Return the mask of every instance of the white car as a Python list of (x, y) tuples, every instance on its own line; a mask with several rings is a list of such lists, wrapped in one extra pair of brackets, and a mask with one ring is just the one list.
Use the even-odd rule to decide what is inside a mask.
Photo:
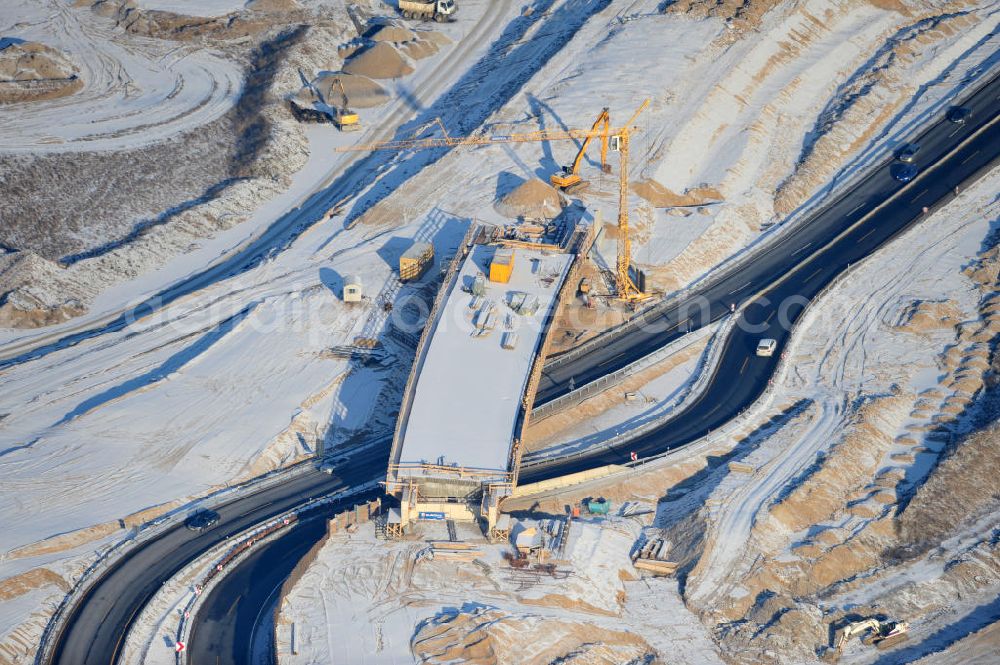
[(756, 356), (769, 357), (775, 353), (777, 343), (775, 339), (766, 338), (759, 341), (756, 350)]

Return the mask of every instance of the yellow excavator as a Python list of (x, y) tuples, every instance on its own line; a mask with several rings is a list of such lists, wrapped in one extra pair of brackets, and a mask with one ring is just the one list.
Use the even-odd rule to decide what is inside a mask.
[(339, 89), (341, 94), (342, 102), (340, 106), (332, 106), (332, 111), (331, 116), (333, 123), (340, 131), (356, 131), (361, 129), (359, 117), (357, 113), (349, 109), (349, 101), (343, 83), (339, 77), (335, 77), (331, 84), (331, 93), (336, 85)]
[(611, 168), (607, 163), (607, 156), (610, 131), (610, 121), (609, 108), (605, 107), (594, 123), (590, 132), (583, 142), (571, 166), (564, 166), (560, 172), (553, 174), (550, 178), (551, 184), (565, 192), (571, 194), (586, 187), (588, 183), (581, 178), (579, 171), (586, 151), (592, 139), (596, 136), (600, 136), (601, 142), (601, 168), (604, 173), (610, 173)]
[(584, 141), (583, 146), (571, 171), (578, 169), (582, 154), (591, 139), (600, 137), (602, 141), (602, 164), (605, 160), (606, 146), (620, 153), (618, 231), (618, 243), (615, 279), (616, 297), (621, 300), (634, 303), (648, 299), (652, 294), (646, 291), (644, 277), (640, 271), (633, 269), (631, 258), (631, 243), (628, 204), (629, 143), (632, 132), (639, 128), (631, 126), (650, 103), (650, 99), (645, 99), (626, 124), (617, 128), (601, 127), (606, 117), (606, 108), (591, 129), (541, 130), (532, 132), (489, 135), (449, 136), (439, 118), (435, 122), (441, 129), (444, 136), (419, 139), (392, 140), (363, 145), (355, 145), (336, 148), (336, 152), (371, 151), (395, 151), (433, 148), (564, 140)]

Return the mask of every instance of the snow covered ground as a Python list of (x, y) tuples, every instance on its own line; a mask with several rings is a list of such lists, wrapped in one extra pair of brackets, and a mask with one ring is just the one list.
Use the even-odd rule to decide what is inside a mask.
[[(408, 135), (439, 115), (452, 133), (588, 125), (604, 104), (621, 123), (643, 98), (652, 98), (633, 144), (633, 172), (681, 193), (704, 182), (724, 200), (691, 217), (665, 216), (635, 195), (636, 259), (654, 267), (680, 256), (659, 276), (664, 286), (681, 285), (755, 239), (761, 224), (774, 219), (773, 197), (809, 152), (846, 176), (900, 139), (897, 134), (934, 115), (978, 67), (980, 77), (994, 64), (996, 15), (993, 3), (973, 8), (953, 27), (939, 27), (910, 44), (900, 73), (916, 90), (876, 81), (865, 91), (896, 91), (883, 101), (893, 114), (875, 124), (846, 114), (843, 84), (864, 82), (870, 59), (902, 29), (947, 10), (919, 2), (910, 16), (857, 1), (792, 3), (768, 15), (759, 33), (732, 41), (722, 20), (655, 14), (658, 2), (545, 1), (528, 17), (518, 3), (467, 0), (460, 22), (442, 27), (457, 45), (421, 62), (415, 74), (394, 83), (395, 101), (380, 109), (362, 111), (363, 134), (341, 136), (328, 127), (309, 128), (310, 158), (285, 192), (265, 203), (244, 192), (257, 209), (247, 222), (208, 238), (171, 228), (153, 231), (129, 249), (66, 270), (67, 279), (92, 285), (95, 299), (87, 316), (43, 330), (0, 332), (4, 356), (78, 330), (98, 328), (127, 307), (173, 284), (181, 296), (144, 318), (3, 370), (0, 399), (0, 509), (8, 516), (0, 562), (0, 637), (7, 643), (29, 620), (34, 628), (88, 558), (120, 533), (119, 519), (136, 522), (230, 482), (391, 424), (408, 361), (405, 346), (387, 340), (387, 366), (352, 367), (328, 349), (385, 330), (384, 303), (400, 295), (392, 278), (400, 241), (433, 240), (439, 257), (448, 255), (472, 219), (501, 221), (492, 203), (515, 180), (547, 175), (573, 155), (573, 144), (507, 146), (354, 161), (330, 149), (352, 142)], [(230, 107), (242, 81), (239, 67), (207, 50), (144, 39), (139, 49), (120, 49), (121, 34), (64, 3), (35, 4), (20, 0), (0, 12), (4, 34), (13, 30), (65, 50), (84, 70), (89, 87), (28, 114), (0, 108), (0, 147), (6, 151), (107, 150), (165, 139), (215, 119)], [(941, 270), (970, 257), (972, 218), (942, 233), (912, 236), (913, 256), (885, 264), (875, 300), (864, 284), (837, 302), (868, 298), (863, 308), (843, 307), (827, 327), (809, 328), (790, 389), (813, 399), (810, 420), (794, 459), (773, 466), (786, 477), (811, 459), (842, 420), (846, 392), (885, 390), (885, 376), (910, 391), (935, 382), (933, 361), (944, 331), (924, 337), (879, 328), (886, 316), (895, 321), (916, 296), (932, 300), (948, 289), (961, 312), (973, 297)], [(718, 554), (720, 570), (739, 570), (740, 539), (752, 526), (754, 511), (778, 485), (776, 474), (760, 491), (726, 486), (742, 508), (720, 510), (719, 519), (735, 536)], [(616, 181), (588, 161), (583, 168), (593, 190), (582, 198), (614, 220)], [(341, 302), (339, 288), (346, 274), (361, 274), (371, 300), (357, 307)], [(260, 258), (230, 270), (226, 258), (249, 245)], [(822, 152), (818, 135), (831, 135), (844, 152)], [(908, 292), (889, 278), (925, 274)], [(342, 199), (348, 218), (323, 214)], [(603, 235), (599, 251), (611, 258), (614, 239)], [(801, 189), (823, 189), (831, 171)], [(704, 589), (726, 586), (706, 571)], [(877, 345), (885, 361), (863, 352), (867, 344)], [(760, 449), (762, 467), (778, 451)], [(653, 60), (634, 57), (638, 42)], [(668, 394), (678, 373), (659, 387)]]
[(248, 4), (246, 0), (139, 0), (138, 7), (145, 9), (174, 12), (183, 15), (212, 17), (243, 9)]
[(372, 524), (362, 525), (356, 533), (332, 535), (281, 603), (277, 634), (278, 658), (282, 665), (319, 662), (384, 663), (421, 662), (434, 663), (474, 661), (482, 652), (490, 654), (488, 662), (516, 664), (549, 663), (572, 654), (586, 662), (646, 662), (643, 657), (693, 665), (721, 663), (705, 630), (680, 601), (673, 580), (638, 578), (628, 554), (642, 525), (637, 519), (617, 518), (574, 521), (563, 554), (554, 559), (554, 575), (513, 569), (500, 555), (511, 550), (510, 544), (488, 544), (473, 526), (459, 525), (459, 538), (480, 550), (476, 562), (455, 562), (432, 557), (428, 541), (447, 539), (442, 525), (422, 524), (422, 533), (397, 543), (375, 540)]
[(108, 20), (60, 0), (10, 0), (0, 12), (0, 34), (38, 41), (67, 53), (79, 70), (85, 86), (75, 95), (34, 105), (31, 114), (16, 104), (0, 108), (0, 150), (7, 152), (79, 151), (110, 150), (155, 143), (218, 118), (231, 108), (241, 91), (243, 74), (238, 64), (208, 49), (153, 39), (140, 39), (124, 34)]

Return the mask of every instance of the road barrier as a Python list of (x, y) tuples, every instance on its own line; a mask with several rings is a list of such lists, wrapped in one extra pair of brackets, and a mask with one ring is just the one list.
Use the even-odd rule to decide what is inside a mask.
[[(556, 368), (606, 345), (610, 341), (652, 322), (665, 312), (690, 296), (695, 289), (705, 290), (742, 269), (748, 264), (759, 260), (761, 254), (768, 252), (783, 241), (816, 211), (821, 202), (832, 197), (834, 201), (843, 199), (874, 173), (887, 165), (892, 158), (892, 153), (888, 150), (880, 151), (887, 159), (877, 160), (880, 153), (877, 149), (868, 168), (856, 168), (838, 182), (836, 177), (821, 199), (809, 206), (800, 208), (762, 233), (757, 241), (713, 267), (713, 269), (682, 289), (674, 292), (664, 299), (641, 311), (632, 319), (550, 359), (546, 368)], [(949, 104), (959, 104), (995, 82), (1000, 76), (999, 71), (982, 84), (947, 102)], [(924, 128), (925, 132), (930, 129), (929, 125)]]
[(398, 458), (414, 396), (418, 377), (426, 357), (427, 349), (437, 323), (438, 314), (442, 304), (457, 283), (460, 267), (485, 228), (482, 224), (475, 223), (470, 226), (458, 247), (427, 317), (426, 321), (415, 349), (415, 355), (402, 397), (394, 431), (389, 457), (389, 465), (398, 463)]
[[(186, 645), (192, 620), (196, 616), (201, 603), (224, 576), (226, 569), (243, 558), (254, 546), (271, 541), (285, 530), (291, 528), (300, 521), (304, 513), (326, 504), (341, 502), (352, 496), (372, 491), (380, 485), (375, 481), (355, 488), (342, 490), (328, 496), (310, 500), (298, 507), (282, 515), (250, 529), (242, 534), (239, 539), (207, 573), (182, 612), (175, 635), (175, 644)], [(175, 652), (176, 665), (185, 665), (189, 663), (187, 650), (184, 648)], [(356, 515), (360, 506), (355, 506), (352, 510)], [(371, 502), (364, 504), (367, 508)]]
[[(738, 319), (738, 315), (729, 315), (726, 321), (709, 343), (709, 348), (702, 358), (697, 369), (698, 377), (688, 390), (666, 406), (668, 412), (663, 415), (626, 432), (619, 433), (601, 442), (597, 442), (578, 452), (556, 456), (560, 461), (575, 459), (591, 455), (595, 446), (607, 449), (621, 446), (637, 437), (657, 428), (677, 415), (676, 410), (700, 396), (706, 388), (710, 379), (715, 375), (715, 369), (730, 332)], [(553, 456), (537, 457), (537, 453), (534, 457), (522, 463), (522, 468), (529, 468), (552, 462)]]
[(622, 368), (599, 378), (541, 405), (533, 410), (532, 417), (536, 422), (544, 419), (572, 406), (578, 405), (591, 397), (623, 382), (632, 375), (655, 365), (672, 355), (709, 335), (716, 326), (710, 324), (679, 338), (662, 348), (629, 364)]

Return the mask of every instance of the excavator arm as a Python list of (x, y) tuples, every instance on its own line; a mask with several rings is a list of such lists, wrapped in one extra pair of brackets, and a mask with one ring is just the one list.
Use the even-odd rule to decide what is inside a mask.
[(579, 175), (579, 171), (583, 158), (590, 143), (597, 135), (601, 137), (601, 169), (606, 173), (610, 171), (607, 162), (608, 143), (610, 132), (610, 119), (609, 108), (605, 107), (595, 121), (590, 131), (581, 146), (571, 166), (563, 168), (562, 172), (554, 174), (549, 179), (554, 186), (564, 189), (568, 189), (579, 185), (582, 181)]
[(342, 131), (352, 131), (360, 128), (359, 116), (353, 111), (349, 109), (349, 100), (343, 83), (339, 77), (334, 78), (331, 88), (335, 86), (339, 88), (341, 96), (341, 105), (335, 108), (333, 116), (334, 124)]

